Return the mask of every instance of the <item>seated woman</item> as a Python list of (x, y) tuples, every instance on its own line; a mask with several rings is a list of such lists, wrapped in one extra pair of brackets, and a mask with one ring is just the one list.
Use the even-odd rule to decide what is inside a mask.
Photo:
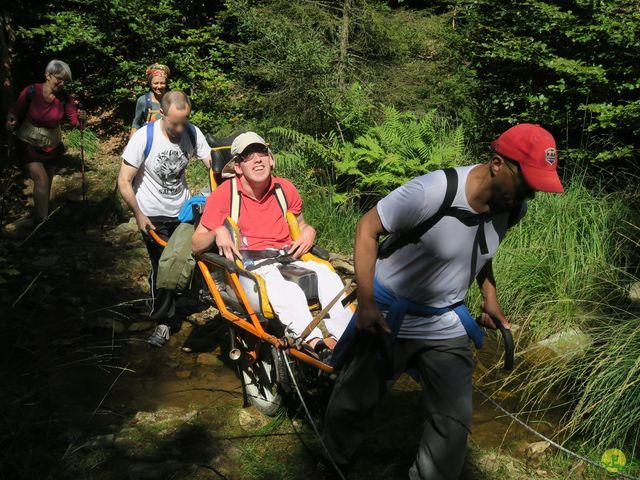
[(161, 102), (164, 95), (167, 91), (167, 82), (170, 75), (170, 69), (165, 65), (156, 63), (148, 67), (146, 71), (146, 75), (149, 91), (137, 98), (135, 113), (130, 134), (130, 138), (140, 128), (145, 124), (162, 118), (161, 107)]
[[(270, 175), (275, 162), (264, 139), (252, 132), (240, 134), (233, 142), (231, 148), (232, 159), (223, 170), (223, 176), (236, 176), (217, 187), (207, 199), (202, 217), (192, 239), (193, 252), (197, 254), (209, 250), (215, 241), (220, 254), (233, 262), (234, 256), (244, 259), (246, 266), (264, 279), (270, 303), (281, 322), (299, 336), (312, 320), (305, 295), (301, 288), (293, 282), (286, 281), (280, 272), (278, 259), (284, 251), (293, 264), (314, 271), (317, 275), (319, 300), (322, 306), (329, 304), (343, 288), (341, 278), (325, 265), (317, 262), (296, 260), (312, 248), (316, 234), (315, 228), (305, 222), (302, 213), (302, 200), (298, 192), (290, 181)], [(308, 345), (317, 350), (324, 346), (332, 348), (343, 333), (352, 315), (351, 310), (337, 301), (329, 311), (330, 318), (324, 320), (330, 337), (323, 340), (321, 331), (316, 327), (309, 335)], [(231, 187), (235, 184), (241, 199), (239, 208), (238, 223), (241, 239), (240, 252), (223, 222), (231, 215)], [(276, 196), (278, 190), (285, 195), (289, 210), (296, 215), (301, 231), (300, 237), (295, 242), (291, 239), (287, 222)]]

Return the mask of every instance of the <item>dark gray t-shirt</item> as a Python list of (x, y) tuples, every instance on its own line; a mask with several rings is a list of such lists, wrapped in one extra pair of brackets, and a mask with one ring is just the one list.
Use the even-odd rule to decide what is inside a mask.
[(160, 114), (161, 105), (153, 100), (153, 96), (151, 103), (151, 111), (148, 110), (145, 95), (147, 94), (144, 94), (137, 98), (135, 114), (132, 123), (132, 128), (139, 129), (145, 124), (151, 121), (155, 121), (163, 117), (161, 113)]
[[(509, 212), (495, 216), (484, 224), (488, 253), (483, 255), (477, 245), (476, 264), (472, 265), (473, 245), (478, 226), (466, 226), (456, 218), (445, 216), (421, 237), (420, 241), (398, 250), (388, 257), (377, 261), (375, 273), (377, 280), (396, 295), (420, 304), (435, 307), (445, 307), (463, 300), (475, 276), (494, 255), (507, 230)], [(435, 214), (443, 202), (446, 189), (446, 178), (443, 171), (439, 170), (413, 179), (392, 192), (378, 203), (377, 210), (385, 230), (391, 233), (410, 230)], [(398, 337), (403, 338), (438, 339), (456, 338), (466, 333), (457, 315), (452, 310), (442, 315), (425, 317), (405, 316)], [(476, 165), (456, 168), (459, 186), (452, 205), (477, 214), (469, 205), (465, 191), (468, 174)]]

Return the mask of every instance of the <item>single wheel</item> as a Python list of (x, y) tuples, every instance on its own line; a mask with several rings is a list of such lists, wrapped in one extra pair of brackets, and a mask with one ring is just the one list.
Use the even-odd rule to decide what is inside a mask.
[(283, 398), (278, 385), (277, 380), (274, 356), (270, 350), (274, 347), (269, 346), (269, 348), (263, 348), (257, 360), (252, 364), (245, 362), (241, 362), (241, 373), (243, 377), (243, 384), (248, 401), (259, 411), (266, 416), (274, 416), (281, 410), (283, 403)]

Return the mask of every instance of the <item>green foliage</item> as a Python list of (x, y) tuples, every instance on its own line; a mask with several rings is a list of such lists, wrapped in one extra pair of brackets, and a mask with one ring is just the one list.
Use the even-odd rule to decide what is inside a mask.
[(333, 202), (334, 189), (330, 187), (317, 186), (301, 192), (304, 198), (303, 211), (305, 220), (317, 229), (317, 244), (330, 251), (346, 254), (352, 253), (353, 245), (353, 238), (356, 224), (360, 217), (360, 211), (354, 202), (344, 202), (338, 205)]
[(303, 165), (317, 172), (323, 172), (329, 180), (335, 179), (341, 188), (333, 198), (339, 202), (365, 195), (369, 197), (379, 198), (413, 177), (448, 166), (462, 164), (464, 157), (464, 132), (461, 125), (452, 125), (432, 111), (420, 117), (410, 112), (399, 112), (392, 107), (384, 108), (382, 120), (369, 127), (352, 141), (346, 141), (333, 131), (320, 138), (316, 138), (291, 129), (275, 128), (269, 132), (289, 141), (289, 152), (283, 155), (288, 161)]
[[(612, 303), (621, 296), (621, 289), (613, 287), (621, 283), (620, 266), (631, 260), (622, 253), (629, 253), (630, 249), (621, 250), (619, 244), (636, 217), (628, 205), (629, 200), (624, 193), (607, 194), (594, 192), (585, 187), (586, 179), (576, 175), (566, 186), (565, 192), (561, 195), (540, 193), (530, 202), (527, 216), (510, 231), (494, 259), (494, 268), (499, 284), (500, 297), (505, 306), (507, 314), (516, 323), (524, 323), (531, 327), (530, 332), (534, 339), (547, 335), (556, 328), (564, 328), (581, 321), (586, 313), (595, 306), (589, 302)], [(477, 292), (474, 288), (471, 303), (478, 303)]]
[(579, 0), (560, 2), (537, 0), (498, 2), (487, 0), (458, 0), (454, 2), (459, 31), (458, 48), (465, 52), (478, 76), (477, 96), (481, 104), (484, 119), (482, 137), (493, 136), (505, 127), (521, 121), (533, 121), (550, 127), (566, 149), (587, 149), (590, 160), (623, 161), (631, 165), (638, 156), (638, 141), (640, 134), (640, 111), (637, 100), (640, 72), (635, 54), (640, 46), (640, 10), (637, 3), (618, 0), (599, 2)]
[(237, 24), (235, 58), (235, 70), (248, 98), (247, 117), (261, 117), (269, 126), (281, 125), (310, 134), (321, 134), (338, 126), (347, 140), (363, 132), (374, 119), (380, 104), (421, 113), (434, 109), (472, 121), (470, 97), (473, 72), (466, 68), (457, 52), (451, 49), (450, 30), (450, 15), (431, 15), (426, 12), (393, 10), (380, 1), (354, 1), (348, 19), (349, 29), (346, 57), (340, 55), (343, 14), (343, 2), (289, 2), (282, 0), (259, 2), (234, 0), (227, 3), (229, 13)]
[(133, 116), (135, 98), (147, 90), (145, 71), (149, 64), (159, 62), (167, 64), (173, 72), (168, 87), (185, 90), (190, 96), (194, 106), (193, 122), (211, 131), (239, 119), (242, 102), (238, 97), (233, 103), (228, 100), (234, 95), (234, 84), (226, 72), (233, 58), (229, 45), (221, 38), (222, 28), (215, 15), (220, 5), (212, 1), (205, 2), (168, 0), (157, 1), (145, 0), (91, 0), (83, 1), (72, 0), (63, 3), (33, 10), (50, 12), (19, 28), (18, 48), (38, 52), (37, 57), (28, 54), (17, 57), (18, 69), (28, 71), (38, 64), (38, 71), (29, 73), (31, 78), (39, 78), (48, 60), (53, 57), (62, 58), (69, 63), (76, 79), (75, 90), (90, 99), (90, 108), (100, 107), (109, 110), (126, 101)]
[(100, 149), (100, 140), (96, 134), (92, 130), (87, 128), (82, 132), (76, 128), (65, 133), (64, 138), (64, 143), (67, 148), (80, 154), (81, 146), (84, 150), (85, 158), (88, 160), (92, 160)]
[[(534, 342), (576, 327), (590, 336), (592, 344), (585, 354), (568, 361), (547, 360), (516, 370), (517, 387), (524, 398), (521, 408), (527, 410), (548, 406), (546, 393), (561, 393), (561, 400), (574, 402), (575, 408), (570, 409), (563, 430), (565, 434), (588, 434), (589, 443), (608, 448), (615, 446), (622, 448), (629, 442), (638, 446), (635, 436), (640, 419), (640, 386), (637, 380), (640, 366), (637, 360), (640, 353), (640, 318), (634, 310), (625, 308), (628, 286), (639, 280), (632, 274), (638, 242), (637, 213), (629, 206), (632, 195), (625, 192), (610, 193), (586, 188), (587, 178), (575, 173), (562, 195), (540, 194), (529, 204), (529, 211), (522, 221), (510, 231), (494, 259), (494, 268), (501, 303), (508, 318), (520, 327), (518, 350), (526, 360)], [(474, 285), (467, 302), (477, 310), (480, 302), (479, 290)]]

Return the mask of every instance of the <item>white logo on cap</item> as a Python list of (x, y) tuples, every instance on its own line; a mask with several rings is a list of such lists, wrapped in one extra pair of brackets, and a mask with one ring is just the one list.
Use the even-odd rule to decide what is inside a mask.
[(554, 165), (556, 163), (557, 159), (557, 152), (555, 148), (549, 148), (545, 150), (545, 159), (550, 165)]

